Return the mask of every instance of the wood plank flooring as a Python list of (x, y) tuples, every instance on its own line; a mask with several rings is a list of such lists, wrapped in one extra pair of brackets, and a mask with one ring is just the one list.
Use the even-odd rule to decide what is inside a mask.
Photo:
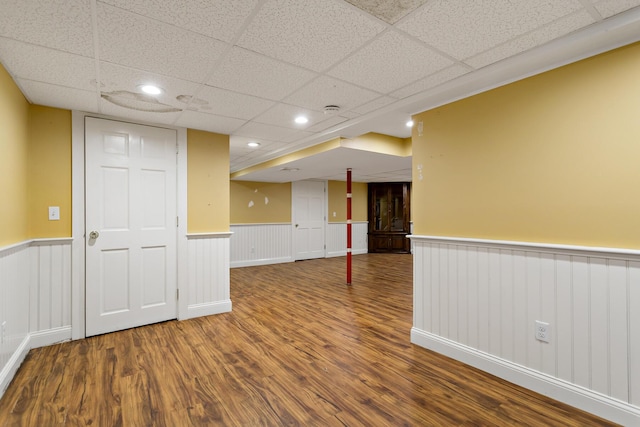
[(580, 426), (612, 424), (509, 383), (409, 343), (412, 320), (412, 255), (371, 254), (354, 256), (353, 287), (345, 286), (344, 257), (231, 270), (233, 312), (180, 322), (172, 321), (32, 350), (0, 402), (0, 426), (50, 426), (61, 425), (124, 426), (298, 426), (514, 426)]

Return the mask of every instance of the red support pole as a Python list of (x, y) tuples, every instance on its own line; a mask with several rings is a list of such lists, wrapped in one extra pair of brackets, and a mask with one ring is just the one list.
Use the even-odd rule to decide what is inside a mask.
[(347, 170), (347, 251), (347, 285), (351, 285), (352, 281), (352, 252), (351, 254), (352, 246), (352, 222), (351, 224), (352, 216), (352, 171), (349, 167)]

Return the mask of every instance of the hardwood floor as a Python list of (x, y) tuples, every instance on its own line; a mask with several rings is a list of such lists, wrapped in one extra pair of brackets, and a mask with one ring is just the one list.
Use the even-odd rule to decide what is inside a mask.
[(412, 255), (354, 255), (353, 287), (345, 286), (344, 257), (231, 270), (233, 312), (180, 322), (173, 321), (32, 350), (0, 402), (0, 426), (90, 425), (95, 426), (243, 426), (266, 425), (336, 426), (525, 425), (566, 426), (611, 425), (605, 421), (506, 382), (485, 373), (409, 343), (412, 320)]

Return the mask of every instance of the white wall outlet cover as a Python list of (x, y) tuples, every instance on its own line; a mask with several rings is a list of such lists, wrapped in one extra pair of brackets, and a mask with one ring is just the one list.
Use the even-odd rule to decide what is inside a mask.
[(549, 343), (551, 339), (551, 335), (552, 329), (550, 324), (548, 323), (536, 320), (535, 323), (535, 328), (534, 335), (536, 339), (540, 341)]
[(48, 209), (48, 216), (49, 220), (60, 220), (60, 208), (57, 206), (50, 206)]

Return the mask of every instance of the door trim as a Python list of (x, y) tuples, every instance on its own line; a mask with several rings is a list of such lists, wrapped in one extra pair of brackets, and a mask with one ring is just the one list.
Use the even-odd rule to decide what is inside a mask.
[[(85, 117), (89, 117), (126, 122), (126, 120), (97, 114), (92, 114), (73, 110), (72, 115), (72, 257), (71, 280), (71, 330), (72, 340), (86, 338), (85, 309), (85, 220), (84, 216), (85, 204), (85, 152), (84, 148), (85, 140)], [(176, 130), (178, 147), (176, 175), (177, 179), (176, 211), (178, 216), (177, 239), (177, 287), (181, 290), (181, 284), (187, 283), (187, 255), (187, 240), (186, 236), (187, 206), (187, 129), (171, 126), (159, 126), (158, 124), (131, 122), (133, 124), (161, 127)], [(178, 319), (186, 318), (188, 299), (184, 288), (183, 295), (178, 301), (176, 314)]]
[[(326, 180), (309, 179), (301, 181), (310, 181), (323, 183), (323, 187), (324, 193), (323, 198), (324, 220), (323, 229), (324, 251), (323, 258), (327, 258), (327, 250), (326, 246), (327, 238), (328, 210), (328, 181)], [(294, 181), (291, 184), (291, 260), (296, 261), (297, 255), (297, 250), (295, 242), (296, 237), (295, 232), (296, 234), (295, 220), (296, 216), (294, 198), (295, 198)]]

